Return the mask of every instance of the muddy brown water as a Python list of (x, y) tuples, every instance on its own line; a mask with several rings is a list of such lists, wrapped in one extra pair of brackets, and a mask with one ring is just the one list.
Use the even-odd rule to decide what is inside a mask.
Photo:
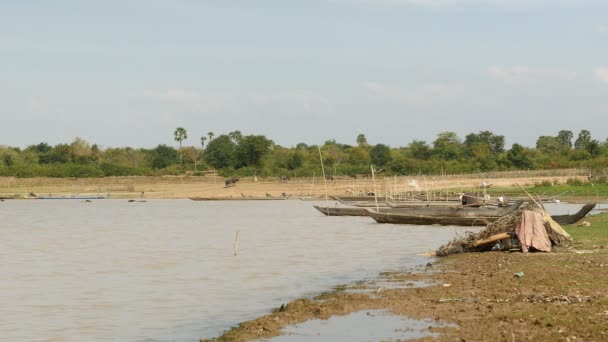
[[(195, 202), (187, 200), (151, 200), (145, 203), (129, 203), (125, 200), (100, 200), (92, 202), (29, 200), (0, 202), (0, 334), (3, 340), (28, 341), (195, 341), (202, 337), (212, 337), (241, 321), (253, 318), (295, 298), (313, 295), (337, 285), (376, 276), (382, 270), (400, 270), (426, 263), (427, 259), (417, 254), (434, 249), (457, 234), (471, 229), (460, 227), (428, 227), (380, 225), (365, 217), (325, 217), (312, 207), (313, 202), (289, 201), (247, 202)], [(239, 233), (238, 257), (232, 254), (237, 229)]]

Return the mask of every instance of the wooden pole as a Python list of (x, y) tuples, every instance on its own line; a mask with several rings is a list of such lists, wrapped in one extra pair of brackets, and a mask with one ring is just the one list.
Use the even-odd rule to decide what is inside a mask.
[(324, 182), (325, 195), (326, 207), (327, 212), (327, 216), (329, 216), (328, 194), (327, 185), (327, 181), (326, 176), (324, 170), (324, 166), (323, 162), (322, 157), (320, 146), (318, 146), (318, 151), (319, 153), (322, 170)]
[(239, 232), (237, 229), (236, 233), (234, 247), (234, 256), (237, 256), (238, 254), (238, 248), (239, 236)]
[(375, 173), (373, 165), (371, 165), (371, 169), (372, 175), (373, 185), (375, 201), (377, 211), (379, 214), (379, 206), (377, 196), (376, 184), (375, 179)]
[(427, 202), (430, 202), (430, 196), (428, 187), (428, 183), (427, 183), (425, 175), (423, 175), (423, 179), (425, 183), (425, 185), (427, 196)]

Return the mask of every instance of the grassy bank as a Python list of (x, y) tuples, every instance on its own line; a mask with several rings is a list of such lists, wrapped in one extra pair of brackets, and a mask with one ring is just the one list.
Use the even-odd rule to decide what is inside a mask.
[[(344, 315), (355, 311), (381, 308), (414, 318), (428, 318), (454, 324), (458, 327), (436, 329), (442, 334), (439, 340), (451, 341), (518, 340), (553, 341), (593, 340), (598, 341), (608, 339), (608, 240), (608, 213), (585, 219), (591, 223), (590, 227), (565, 226), (576, 242), (571, 246), (552, 253), (532, 253), (528, 254), (497, 252), (463, 254), (441, 259), (415, 272), (383, 274), (380, 280), (401, 283), (404, 287), (384, 290), (373, 284), (345, 286), (311, 299), (296, 300), (258, 319), (242, 323), (219, 337), (208, 341), (244, 341), (278, 335), (285, 326), (317, 318), (326, 319), (334, 315)], [(420, 288), (409, 287), (416, 281), (425, 281), (436, 285)], [(374, 296), (348, 292), (353, 288), (371, 290)], [(524, 277), (515, 277), (515, 272), (523, 272)]]

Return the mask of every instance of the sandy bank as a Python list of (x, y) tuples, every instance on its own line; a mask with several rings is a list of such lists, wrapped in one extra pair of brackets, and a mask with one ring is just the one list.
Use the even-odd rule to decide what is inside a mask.
[(333, 181), (324, 182), (320, 177), (295, 178), (282, 182), (276, 178), (260, 179), (255, 182), (253, 177), (243, 177), (234, 187), (224, 187), (224, 177), (212, 176), (197, 177), (191, 176), (134, 177), (117, 177), (69, 179), (61, 178), (26, 178), (0, 177), (0, 197), (26, 197), (31, 193), (42, 195), (48, 194), (69, 196), (74, 194), (87, 195), (91, 194), (108, 195), (115, 198), (138, 198), (142, 196), (152, 199), (156, 198), (173, 199), (192, 197), (230, 197), (235, 198), (272, 196), (278, 197), (284, 194), (294, 197), (325, 196), (326, 190), (329, 195), (360, 195), (375, 191), (380, 194), (410, 192), (416, 190), (441, 192), (446, 191), (470, 191), (481, 185), (484, 180), (495, 188), (503, 188), (514, 187), (516, 183), (526, 186), (530, 186), (545, 181), (558, 182), (562, 183), (573, 177), (584, 180), (585, 176), (570, 170), (558, 170), (554, 171), (536, 171), (502, 172), (480, 174), (433, 176), (410, 176), (390, 177), (378, 176), (375, 186), (370, 178), (335, 177)]

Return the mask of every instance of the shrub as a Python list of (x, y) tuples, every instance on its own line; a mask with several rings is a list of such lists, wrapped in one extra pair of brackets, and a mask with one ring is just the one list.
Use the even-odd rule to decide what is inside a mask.
[(579, 179), (575, 178), (568, 178), (566, 182), (566, 184), (574, 186), (581, 186), (585, 184), (584, 182)]

